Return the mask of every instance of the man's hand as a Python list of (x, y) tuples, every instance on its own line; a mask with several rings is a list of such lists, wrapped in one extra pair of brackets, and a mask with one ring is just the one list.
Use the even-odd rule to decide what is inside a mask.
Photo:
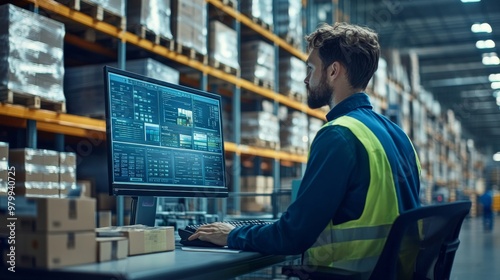
[(200, 226), (195, 233), (188, 238), (188, 240), (193, 240), (197, 238), (203, 241), (207, 241), (221, 246), (227, 246), (227, 238), (231, 230), (233, 230), (235, 227), (227, 223), (216, 222), (211, 224)]

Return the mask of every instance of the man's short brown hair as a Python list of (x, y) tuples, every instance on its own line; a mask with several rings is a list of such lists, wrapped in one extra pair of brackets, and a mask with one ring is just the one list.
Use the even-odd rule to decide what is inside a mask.
[(378, 35), (372, 30), (368, 28), (346, 23), (336, 23), (333, 25), (323, 24), (305, 38), (308, 44), (308, 50), (318, 49), (321, 60), (325, 69), (334, 62), (337, 61), (344, 65), (347, 70), (348, 79), (351, 85), (355, 89), (365, 89), (369, 81), (377, 69), (380, 55), (380, 47), (378, 41)]

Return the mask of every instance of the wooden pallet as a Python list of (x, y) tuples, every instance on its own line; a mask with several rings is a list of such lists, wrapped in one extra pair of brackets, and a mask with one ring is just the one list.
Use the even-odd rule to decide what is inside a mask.
[(275, 142), (272, 142), (256, 138), (244, 138), (240, 140), (242, 144), (256, 147), (272, 149), (273, 150), (279, 150), (280, 148), (280, 144)]
[(254, 23), (271, 32), (273, 32), (273, 25), (269, 25), (269, 24), (264, 22), (262, 19), (254, 17), (251, 14), (245, 13), (244, 14), (251, 19)]
[(226, 73), (231, 74), (237, 76), (239, 76), (240, 70), (229, 66), (218, 61), (212, 58), (210, 58), (209, 61), (209, 65)]
[(306, 101), (306, 96), (304, 94), (300, 94), (295, 92), (288, 91), (290, 92), (286, 92), (283, 94), (293, 100), (303, 103), (307, 102)]
[(185, 55), (191, 59), (194, 60), (198, 61), (206, 65), (208, 64), (208, 56), (202, 54), (198, 52), (194, 49), (189, 47), (184, 46), (180, 43), (176, 43), (175, 50), (177, 53)]
[(265, 81), (254, 77), (253, 81), (252, 81), (255, 85), (268, 89), (272, 90), (274, 89), (274, 85), (273, 83), (269, 81)]
[(224, 5), (231, 7), (234, 9), (235, 9), (239, 8), (237, 6), (237, 0), (221, 0)]
[(104, 8), (103, 6), (88, 0), (55, 0), (58, 2), (80, 12), (90, 16), (95, 19), (99, 21), (105, 22), (109, 24), (124, 30), (126, 29), (126, 17), (124, 16), (118, 15)]
[(138, 25), (140, 26), (131, 27), (129, 31), (133, 32), (135, 34), (141, 38), (144, 39), (148, 40), (154, 43), (154, 44), (163, 46), (172, 51), (175, 51), (175, 43), (173, 39), (171, 39), (159, 34), (157, 34), (143, 25)]
[(65, 101), (55, 101), (47, 99), (42, 97), (29, 94), (19, 93), (8, 89), (0, 92), (0, 102), (5, 103), (22, 105), (29, 108), (38, 109), (44, 109), (53, 111), (61, 113), (66, 113), (66, 105)]

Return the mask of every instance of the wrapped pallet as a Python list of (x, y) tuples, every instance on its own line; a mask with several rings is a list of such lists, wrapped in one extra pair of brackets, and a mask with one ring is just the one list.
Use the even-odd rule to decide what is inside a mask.
[(269, 112), (261, 111), (257, 111), (255, 112), (243, 112), (241, 116), (241, 140), (243, 144), (247, 144), (265, 148), (275, 149), (279, 149), (280, 144), (279, 131), (279, 121), (277, 116)]
[(121, 16), (125, 16), (125, 0), (88, 0), (86, 1), (92, 2), (102, 7), (107, 11), (116, 15)]
[[(65, 90), (67, 102), (67, 108), (69, 113), (74, 114), (95, 117), (103, 117), (105, 114), (104, 99), (103, 90), (104, 92), (103, 69), (104, 65), (86, 65), (88, 66), (73, 67), (67, 69), (65, 77)], [(179, 80), (179, 73), (178, 71), (150, 58), (145, 59), (131, 60), (126, 62), (126, 70), (155, 79), (171, 83), (178, 84)], [(105, 64), (117, 68), (116, 63)], [(81, 106), (81, 104), (86, 104), (86, 106)]]
[(287, 118), (280, 123), (280, 130), (281, 150), (293, 153), (300, 154), (306, 154), (308, 147), (308, 135), (303, 132), (308, 131), (308, 118), (306, 114), (302, 112), (297, 111), (293, 111), (287, 115)]
[(172, 11), (172, 30), (176, 42), (185, 47), (190, 48), (203, 55), (207, 55), (207, 44), (206, 40), (207, 34), (207, 25), (206, 27), (207, 15), (206, 2), (203, 0), (193, 0), (187, 1), (177, 0), (173, 0)]
[(320, 119), (312, 117), (309, 117), (308, 130), (308, 141), (309, 141), (308, 145), (310, 146), (312, 143), (318, 131), (320, 130), (324, 123), (324, 121)]
[(39, 96), (47, 100), (58, 101), (64, 101), (63, 84), (64, 69), (63, 54), (63, 43), (65, 32), (64, 24), (10, 4), (0, 6), (0, 49), (0, 92), (12, 91), (19, 94)]
[(276, 14), (277, 16), (274, 20), (274, 30), (276, 34), (285, 39), (295, 47), (302, 50), (303, 41), (302, 14), (301, 15), (302, 7), (302, 0), (278, 0), (277, 6), (278, 10)]
[(301, 60), (293, 56), (288, 57), (284, 57), (280, 58), (279, 66), (280, 68), (279, 70), (280, 92), (298, 101), (303, 102), (307, 99), (307, 94), (305, 85), (304, 80), (307, 70), (306, 64)]
[(261, 82), (265, 85), (272, 87), (274, 84), (275, 66), (275, 56), (274, 47), (270, 44), (260, 40), (256, 40), (243, 43), (241, 47), (241, 53), (244, 54), (241, 58), (241, 77), (255, 83)]
[(238, 60), (237, 38), (237, 34), (235, 30), (229, 27), (223, 23), (218, 21), (214, 20), (210, 22), (210, 42), (209, 49), (210, 59), (236, 69), (240, 68)]
[(273, 5), (267, 0), (246, 0), (241, 2), (241, 12), (253, 18), (259, 19), (264, 23), (270, 26), (273, 26)]
[(136, 30), (139, 28), (144, 28), (156, 34), (168, 39), (172, 39), (173, 37), (170, 24), (171, 18), (171, 11), (170, 0), (127, 0), (127, 25), (129, 30)]

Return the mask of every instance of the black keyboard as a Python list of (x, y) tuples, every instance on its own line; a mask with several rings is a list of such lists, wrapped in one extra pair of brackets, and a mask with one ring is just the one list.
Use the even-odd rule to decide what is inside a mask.
[[(209, 247), (221, 247), (221, 246), (214, 244), (210, 242), (204, 241), (197, 239), (190, 241), (189, 242), (188, 237), (194, 233), (200, 226), (205, 225), (210, 223), (203, 223), (201, 224), (189, 225), (183, 228), (178, 228), (178, 232), (181, 239), (180, 243), (185, 246)], [(234, 220), (232, 221), (224, 221), (224, 223), (227, 223), (237, 227), (248, 225), (263, 225), (275, 223), (273, 221), (253, 220)]]

